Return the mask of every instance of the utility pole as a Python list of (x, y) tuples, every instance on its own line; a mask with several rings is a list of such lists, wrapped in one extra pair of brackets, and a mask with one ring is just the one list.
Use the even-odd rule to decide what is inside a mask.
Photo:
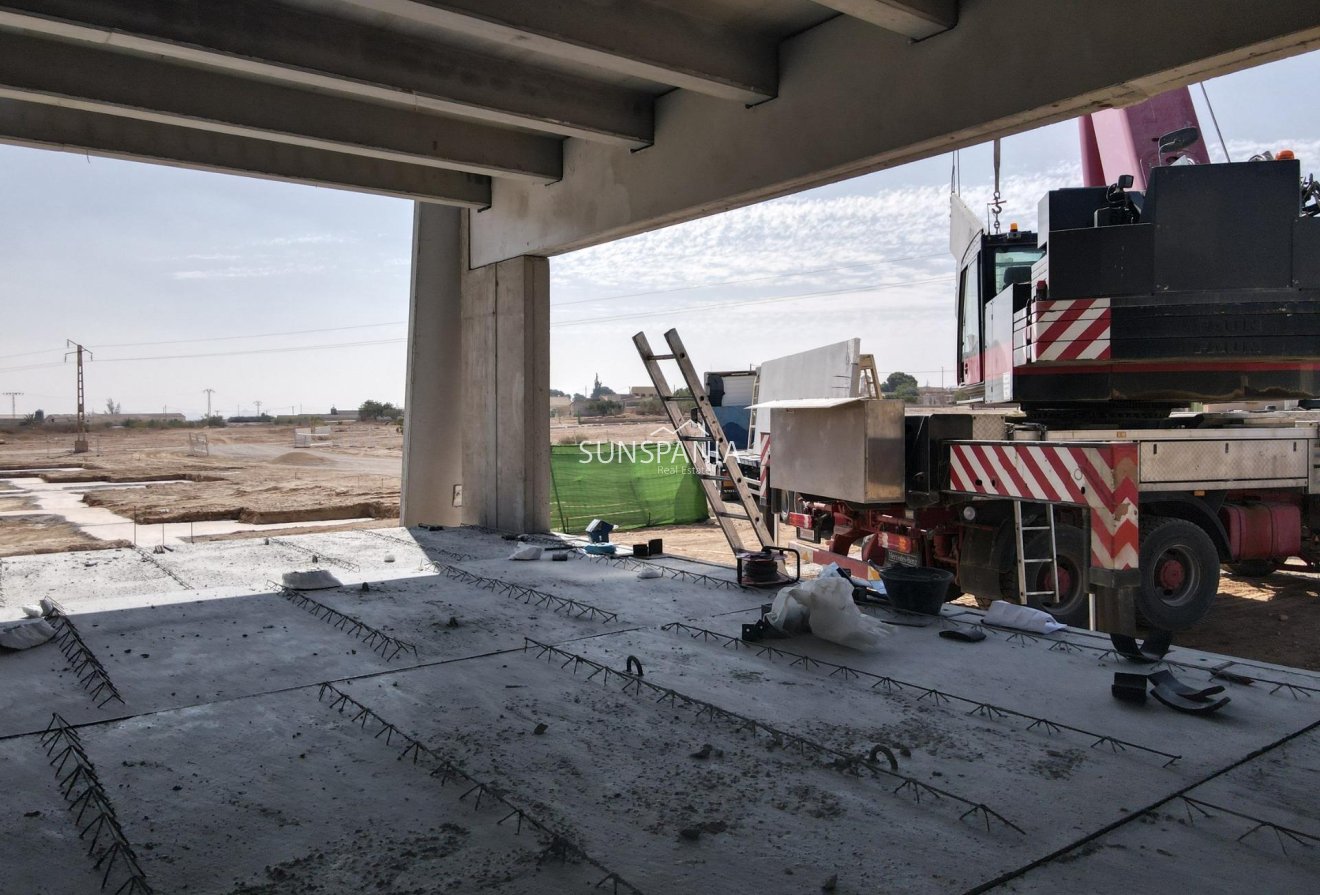
[(70, 346), (75, 347), (76, 351), (66, 352), (65, 359), (66, 363), (70, 354), (76, 354), (77, 380), (77, 411), (75, 440), (73, 453), (85, 453), (89, 450), (86, 429), (84, 374), (84, 353), (90, 359), (94, 359), (93, 354), (82, 345), (66, 339), (66, 347)]
[(202, 390), (207, 396), (207, 410), (206, 417), (209, 421), (212, 415), (212, 396), (215, 390), (211, 388), (206, 388)]
[(262, 401), (254, 401), (256, 408), (257, 414), (256, 414), (259, 419), (261, 416), (261, 409)]
[(16, 418), (16, 396), (22, 396), (24, 393), (16, 391), (8, 391), (3, 393), (5, 395), (11, 397), (11, 418)]

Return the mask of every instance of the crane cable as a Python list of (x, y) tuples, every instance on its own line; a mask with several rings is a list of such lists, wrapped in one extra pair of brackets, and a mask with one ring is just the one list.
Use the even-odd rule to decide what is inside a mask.
[(1225, 156), (1226, 162), (1231, 162), (1231, 156), (1230, 156), (1212, 104), (1206, 90), (1204, 82), (1198, 82), (1201, 91)]
[(1003, 205), (1000, 186), (1001, 162), (1001, 140), (997, 137), (993, 143), (994, 192), (992, 201), (989, 205), (993, 215), (993, 230), (996, 235), (1000, 232), (1000, 216)]

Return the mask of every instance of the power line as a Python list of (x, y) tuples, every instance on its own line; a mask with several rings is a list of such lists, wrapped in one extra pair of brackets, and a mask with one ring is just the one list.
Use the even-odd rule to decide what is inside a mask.
[(226, 341), (331, 332), (383, 327), (407, 324), (406, 320), (336, 327), (267, 333), (186, 339), (129, 343), (105, 344), (98, 346), (102, 349), (124, 347), (137, 347), (219, 341)]

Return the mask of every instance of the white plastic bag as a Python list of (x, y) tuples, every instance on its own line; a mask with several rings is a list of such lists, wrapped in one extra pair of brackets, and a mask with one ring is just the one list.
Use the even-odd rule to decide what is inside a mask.
[(543, 551), (541, 547), (536, 545), (523, 545), (516, 548), (508, 558), (511, 560), (532, 561), (541, 559)]
[(766, 619), (784, 631), (800, 630), (801, 621), (806, 621), (815, 635), (843, 646), (861, 651), (869, 651), (878, 647), (883, 638), (893, 633), (892, 627), (861, 613), (852, 599), (853, 584), (848, 580), (835, 575), (802, 582), (781, 592)]
[(984, 616), (984, 622), (993, 626), (1011, 628), (1028, 632), (1044, 634), (1064, 630), (1067, 626), (1057, 621), (1045, 611), (1002, 600), (995, 600)]

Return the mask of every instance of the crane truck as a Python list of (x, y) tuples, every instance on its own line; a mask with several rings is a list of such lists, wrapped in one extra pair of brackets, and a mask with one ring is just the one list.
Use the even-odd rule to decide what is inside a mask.
[[(1039, 203), (1038, 231), (993, 232), (955, 199), (951, 243), (958, 266), (956, 307), (959, 362), (955, 407), (943, 412), (860, 398), (789, 402), (775, 405), (769, 511), (780, 523), (816, 545), (815, 562), (834, 562), (864, 578), (889, 563), (952, 570), (955, 590), (987, 602), (1005, 598), (1042, 608), (1066, 623), (1131, 635), (1139, 622), (1161, 630), (1184, 630), (1204, 616), (1217, 593), (1221, 564), (1240, 575), (1265, 575), (1285, 564), (1320, 571), (1320, 413), (1307, 412), (1320, 392), (1320, 189), (1288, 152), (1244, 162), (1210, 164), (1200, 143), (1189, 93), (1182, 89), (1124, 110), (1108, 110), (1082, 119), (1084, 187), (1053, 190)], [(1204, 406), (1233, 401), (1269, 402), (1265, 412), (1213, 412)]]

